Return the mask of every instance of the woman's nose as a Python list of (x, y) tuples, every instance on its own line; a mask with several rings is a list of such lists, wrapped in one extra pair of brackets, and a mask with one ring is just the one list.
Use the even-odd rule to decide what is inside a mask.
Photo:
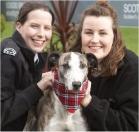
[(37, 35), (42, 38), (43, 37), (45, 37), (45, 30), (41, 28), (41, 30), (40, 28)]
[(99, 35), (98, 34), (94, 34), (91, 39), (91, 42), (96, 43), (100, 42), (99, 41)]

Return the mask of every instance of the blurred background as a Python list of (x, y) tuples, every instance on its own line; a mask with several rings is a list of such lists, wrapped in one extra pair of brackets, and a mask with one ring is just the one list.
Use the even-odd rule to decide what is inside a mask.
[[(90, 6), (96, 2), (96, 0), (92, 0), (88, 1), (87, 0), (83, 1), (83, 0), (78, 1), (62, 0), (64, 1), (43, 0), (42, 2), (46, 3), (53, 11), (55, 15), (56, 19), (55, 23), (53, 27), (53, 35), (52, 40), (49, 45), (48, 44), (45, 50), (49, 52), (53, 51), (57, 51), (64, 52), (68, 51), (73, 47), (77, 37), (78, 24), (82, 15), (83, 10)], [(139, 14), (139, 4), (138, 0), (126, 0), (122, 1), (108, 0), (113, 7), (114, 7), (118, 14), (119, 23), (121, 32), (122, 32), (123, 38), (124, 41), (126, 46), (133, 51), (138, 55), (139, 55), (138, 46), (138, 36), (139, 27), (138, 29), (139, 20), (138, 22)], [(1, 3), (1, 13), (0, 17), (1, 27), (0, 26), (1, 33), (0, 38), (1, 42), (4, 38), (11, 36), (13, 32), (15, 29), (15, 21), (19, 10), (23, 3), (30, 0), (2, 0)]]

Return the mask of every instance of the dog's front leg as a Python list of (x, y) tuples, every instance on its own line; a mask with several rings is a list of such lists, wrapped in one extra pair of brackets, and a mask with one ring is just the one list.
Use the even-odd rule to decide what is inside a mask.
[(33, 107), (28, 113), (27, 121), (25, 126), (23, 130), (24, 131), (31, 131), (34, 130), (32, 131), (36, 130), (36, 123), (37, 119), (35, 113), (35, 108)]
[(54, 99), (55, 101), (54, 97), (53, 92), (51, 88), (50, 88), (46, 90), (43, 97), (40, 99), (37, 107), (37, 130), (41, 131), (45, 131), (44, 130), (47, 126), (51, 118), (54, 114), (55, 113), (54, 108)]

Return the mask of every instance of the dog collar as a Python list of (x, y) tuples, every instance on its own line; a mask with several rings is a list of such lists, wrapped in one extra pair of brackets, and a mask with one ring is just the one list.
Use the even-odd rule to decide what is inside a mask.
[(54, 73), (54, 79), (53, 88), (56, 94), (66, 110), (71, 113), (74, 113), (80, 106), (80, 104), (85, 95), (88, 85), (88, 80), (85, 80), (82, 85), (80, 89), (81, 89), (80, 91), (70, 90), (67, 89), (64, 84), (63, 84), (59, 82), (58, 73), (56, 70)]

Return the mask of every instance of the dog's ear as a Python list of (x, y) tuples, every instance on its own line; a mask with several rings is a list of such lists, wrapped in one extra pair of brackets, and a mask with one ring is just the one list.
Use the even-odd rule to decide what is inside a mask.
[(58, 62), (60, 57), (60, 53), (52, 52), (54, 53), (51, 53), (48, 57), (47, 61), (47, 65), (48, 71), (52, 70), (58, 66)]
[(86, 53), (86, 57), (88, 61), (88, 78), (90, 79), (93, 74), (97, 71), (98, 67), (98, 62), (96, 56), (91, 53)]
[(85, 54), (88, 61), (88, 67), (92, 69), (93, 71), (93, 69), (97, 69), (98, 65), (98, 62), (96, 56), (91, 53), (87, 53)]

